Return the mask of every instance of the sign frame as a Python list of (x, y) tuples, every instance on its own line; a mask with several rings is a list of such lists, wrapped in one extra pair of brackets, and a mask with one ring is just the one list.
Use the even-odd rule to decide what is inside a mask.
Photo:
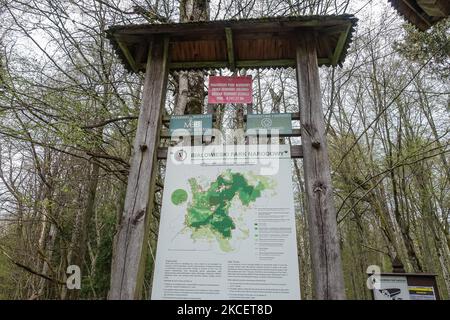
[(243, 104), (252, 104), (253, 102), (252, 75), (246, 76), (210, 76), (208, 84), (208, 104), (224, 104), (228, 103)]
[[(197, 136), (210, 135), (213, 125), (213, 118), (212, 114), (199, 114), (201, 115), (193, 114), (187, 115), (174, 115), (170, 117), (169, 132), (171, 136), (176, 132), (176, 136), (187, 136), (185, 135)], [(176, 130), (180, 130), (177, 133)]]
[[(261, 145), (257, 147), (248, 145), (229, 145), (225, 146), (181, 146), (169, 147), (159, 229), (159, 239), (157, 248), (151, 295), (151, 300), (196, 299), (218, 300), (229, 299), (255, 299), (259, 300), (284, 299), (300, 300), (301, 296), (300, 288), (294, 201), (292, 188), (286, 180), (292, 180), (292, 172), (286, 164), (291, 162), (289, 145)], [(213, 199), (216, 205), (211, 208), (203, 199), (216, 188), (222, 190), (214, 194), (226, 196), (226, 187), (241, 185), (244, 191), (246, 183), (258, 186), (259, 193), (249, 197), (237, 195), (235, 200), (217, 196)], [(211, 224), (205, 223), (200, 226), (197, 217), (199, 213), (216, 215), (220, 217), (228, 216), (233, 223)], [(229, 209), (217, 211), (213, 208), (226, 199), (231, 202)], [(221, 187), (219, 181), (226, 181)], [(270, 167), (276, 171), (267, 171)]]
[[(292, 113), (269, 113), (267, 114), (248, 114), (246, 124), (246, 135), (253, 135), (260, 131), (264, 130), (265, 133), (269, 133), (273, 130), (278, 130), (278, 134), (283, 135), (290, 135), (293, 133), (292, 122)], [(274, 128), (274, 122), (276, 122), (276, 126)]]
[[(387, 279), (394, 277), (402, 277), (406, 278), (408, 291), (409, 300), (417, 300), (413, 298), (415, 297), (411, 297), (411, 293), (410, 289), (415, 288), (422, 287), (433, 288), (433, 295), (435, 300), (441, 300), (441, 298), (437, 284), (436, 274), (430, 273), (414, 273), (394, 272), (388, 273), (390, 272), (383, 272), (378, 274), (366, 274), (369, 276), (377, 276)], [(371, 291), (372, 299), (375, 300), (374, 290), (372, 288)]]

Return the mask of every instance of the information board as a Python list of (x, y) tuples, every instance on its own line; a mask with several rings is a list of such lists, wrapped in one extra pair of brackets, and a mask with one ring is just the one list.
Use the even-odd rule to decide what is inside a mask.
[(212, 128), (212, 124), (213, 120), (212, 118), (212, 114), (206, 114), (204, 115), (187, 115), (171, 116), (170, 121), (170, 125), (169, 129), (171, 136), (175, 133), (179, 135), (187, 134), (192, 135), (202, 135), (206, 132), (210, 132)]
[(277, 130), (278, 134), (292, 134), (292, 117), (290, 113), (275, 113), (271, 114), (251, 114), (247, 115), (247, 127), (246, 125), (247, 134), (255, 134), (261, 130), (263, 130), (269, 133), (274, 130)]
[(268, 146), (233, 145), (224, 147), (220, 146), (175, 147), (169, 148), (166, 171), (152, 293), (152, 299), (300, 299), (299, 275), (290, 151), (288, 145)]
[(245, 103), (249, 104), (252, 103), (252, 77), (250, 76), (231, 77), (221, 76), (209, 76), (208, 95), (208, 103), (211, 104), (236, 103)]
[(387, 276), (381, 275), (380, 282), (373, 290), (374, 296), (374, 300), (410, 300), (410, 296), (408, 287), (407, 278), (406, 276)]

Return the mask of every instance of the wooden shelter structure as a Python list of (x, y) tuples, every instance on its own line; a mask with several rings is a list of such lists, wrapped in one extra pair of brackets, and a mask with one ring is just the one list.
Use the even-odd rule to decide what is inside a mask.
[(402, 16), (410, 23), (422, 31), (429, 29), (433, 25), (450, 15), (450, 0), (389, 0), (389, 2), (401, 16)]
[(315, 297), (319, 299), (344, 299), (345, 295), (335, 209), (334, 205), (322, 107), (318, 65), (335, 66), (343, 63), (357, 19), (351, 15), (331, 15), (327, 16), (310, 16), (282, 17), (240, 20), (190, 22), (186, 23), (113, 26), (107, 32), (113, 46), (127, 69), (131, 72), (146, 72), (142, 100), (130, 169), (124, 209), (115, 241), (113, 256), (109, 299), (139, 299), (141, 295), (145, 264), (146, 241), (148, 233), (148, 222), (153, 202), (156, 165), (168, 74), (172, 70), (199, 70), (228, 68), (232, 70), (239, 68), (295, 68), (297, 72), (303, 163), (305, 172), (305, 188), (307, 198)]

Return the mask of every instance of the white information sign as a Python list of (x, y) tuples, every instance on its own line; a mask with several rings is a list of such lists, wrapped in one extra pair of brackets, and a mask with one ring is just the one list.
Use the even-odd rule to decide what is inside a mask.
[(152, 292), (152, 299), (300, 299), (300, 290), (290, 152), (289, 146), (281, 145), (244, 145), (236, 146), (169, 147), (168, 155)]
[(380, 284), (373, 289), (374, 295), (374, 300), (410, 300), (409, 288), (408, 287), (407, 280), (406, 276), (386, 276), (382, 275), (380, 279)]

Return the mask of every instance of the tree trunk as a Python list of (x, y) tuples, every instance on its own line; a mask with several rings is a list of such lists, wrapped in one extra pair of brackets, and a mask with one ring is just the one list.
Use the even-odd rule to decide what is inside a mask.
[[(80, 268), (81, 276), (83, 276), (86, 270), (85, 265), (85, 260), (87, 249), (88, 236), (89, 226), (91, 225), (92, 219), (95, 213), (95, 203), (97, 188), (99, 180), (99, 173), (100, 167), (95, 161), (91, 165), (91, 169), (89, 174), (88, 193), (88, 197), (86, 203), (85, 210), (79, 210), (77, 214), (74, 228), (72, 234), (71, 245), (67, 256), (68, 265), (76, 265)], [(68, 290), (64, 286), (62, 293), (62, 299), (78, 299), (81, 290)]]
[[(174, 115), (191, 114), (202, 114), (205, 95), (204, 90), (204, 73), (200, 71), (196, 72), (189, 72), (183, 71), (178, 73), (178, 89), (176, 103), (174, 110)], [(209, 0), (180, 0), (180, 22), (201, 21), (205, 21), (209, 20)]]

